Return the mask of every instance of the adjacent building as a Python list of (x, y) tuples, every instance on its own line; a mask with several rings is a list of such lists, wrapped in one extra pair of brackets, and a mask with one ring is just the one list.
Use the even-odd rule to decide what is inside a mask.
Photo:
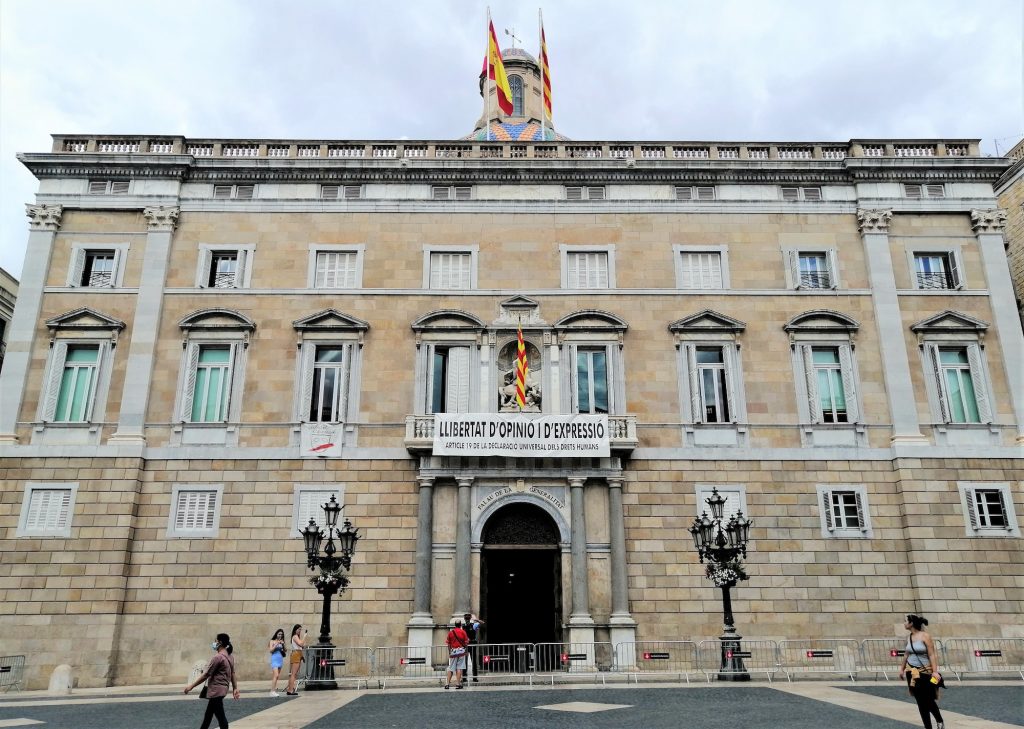
[[(0, 383), (0, 614), (6, 652), (29, 654), (29, 685), (44, 685), (54, 664), (72, 663), (82, 685), (181, 681), (217, 631), (232, 633), (243, 676), (261, 675), (265, 642), (277, 626), (318, 625), (319, 599), (309, 584), (299, 530), (332, 494), (362, 533), (349, 591), (336, 605), (335, 641), (354, 646), (438, 644), (451, 617), (471, 608), (486, 618), (488, 642), (622, 642), (713, 637), (721, 630), (719, 593), (706, 579), (687, 531), (714, 487), (753, 521), (747, 580), (732, 591), (738, 626), (747, 638), (897, 636), (905, 612), (925, 613), (943, 635), (1022, 636), (1024, 558), (1018, 514), (1024, 512), (1024, 344), (1004, 246), (1005, 221), (993, 187), (1011, 161), (981, 156), (975, 139), (808, 141), (573, 141), (542, 123), (536, 61), (516, 49), (505, 54), (516, 102), (514, 115), (484, 114), (472, 134), (447, 140), (197, 139), (174, 136), (55, 135), (52, 150), (20, 155), (40, 185), (29, 215), (27, 256)], [(574, 454), (554, 435), (515, 455), (498, 455), (529, 422), (601, 425)], [(514, 398), (514, 363), (521, 329), (529, 364), (524, 407)], [(493, 424), (490, 442), (465, 445), (453, 422)]]
[(5, 270), (0, 267), (0, 370), (2, 370), (3, 359), (5, 354), (8, 334), (17, 296), (18, 286), (18, 281)]

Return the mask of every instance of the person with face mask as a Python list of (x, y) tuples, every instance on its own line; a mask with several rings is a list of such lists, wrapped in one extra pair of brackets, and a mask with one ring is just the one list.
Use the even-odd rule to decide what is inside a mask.
[(224, 711), (223, 702), (229, 690), (232, 691), (233, 698), (237, 700), (240, 696), (232, 656), (233, 650), (228, 633), (219, 633), (211, 646), (215, 653), (202, 675), (183, 689), (187, 695), (194, 687), (205, 681), (206, 685), (200, 695), (208, 701), (200, 729), (209, 729), (213, 717), (216, 715), (220, 729), (228, 729), (229, 725)]

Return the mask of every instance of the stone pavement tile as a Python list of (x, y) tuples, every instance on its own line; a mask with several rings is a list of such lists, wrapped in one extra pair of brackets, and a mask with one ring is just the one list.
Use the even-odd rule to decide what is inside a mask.
[[(206, 703), (195, 694), (190, 696), (156, 701), (127, 697), (114, 701), (79, 700), (75, 702), (4, 704), (0, 707), (0, 720), (30, 719), (45, 722), (29, 728), (48, 729), (195, 729), (201, 721)], [(225, 704), (226, 714), (232, 726), (243, 717), (266, 710), (282, 699), (267, 698), (243, 698), (237, 701), (229, 699)]]
[[(1024, 726), (1024, 683), (1004, 684), (995, 685), (970, 682), (963, 683), (948, 681), (947, 688), (941, 692), (939, 706), (947, 726), (965, 729), (980, 727), (987, 729), (1018, 727)], [(848, 686), (846, 690), (877, 697), (885, 700), (907, 703), (916, 715), (916, 705), (907, 692), (905, 685), (901, 683), (896, 685)]]
[(334, 691), (302, 691), (299, 697), (278, 704), (258, 713), (252, 714), (238, 721), (230, 718), (230, 724), (233, 729), (300, 729), (325, 716), (342, 708), (359, 697), (362, 692), (341, 690)]

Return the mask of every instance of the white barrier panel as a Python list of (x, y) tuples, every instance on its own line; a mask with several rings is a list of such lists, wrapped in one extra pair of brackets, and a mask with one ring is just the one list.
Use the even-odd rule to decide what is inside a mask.
[(786, 673), (787, 679), (791, 681), (793, 673), (834, 673), (848, 675), (853, 682), (856, 676), (859, 647), (857, 641), (841, 639), (825, 639), (809, 640), (785, 640), (778, 643), (781, 669)]
[(690, 674), (700, 673), (696, 643), (689, 641), (642, 641), (633, 643), (618, 643), (615, 648), (615, 662), (616, 670), (633, 677), (637, 683), (641, 674), (646, 678), (655, 676), (664, 677), (678, 676), (690, 683)]
[(615, 654), (611, 643), (602, 642), (598, 643), (538, 643), (533, 646), (535, 656), (533, 670), (534, 675), (549, 675), (553, 685), (556, 676), (564, 674), (605, 676), (613, 670)]
[(993, 674), (1017, 674), (1024, 680), (1024, 638), (948, 638), (945, 659), (948, 670), (952, 670), (959, 680), (964, 673)]
[(439, 646), (408, 646), (378, 647), (373, 651), (374, 673), (382, 689), (386, 687), (386, 682), (390, 680), (415, 679), (443, 679), (446, 673), (449, 661), (449, 651), (446, 645)]
[(314, 646), (304, 649), (303, 654), (305, 660), (302, 681), (308, 685), (331, 682), (344, 683), (354, 682), (357, 689), (360, 683), (365, 684), (374, 672), (373, 659), (374, 649), (367, 647), (343, 647), (323, 648)]
[(718, 675), (723, 672), (723, 666), (729, 663), (743, 668), (748, 673), (765, 673), (770, 683), (775, 673), (779, 670), (779, 649), (776, 641), (739, 639), (727, 642), (731, 645), (723, 646), (723, 641), (716, 639), (702, 640), (698, 646), (698, 664), (707, 681), (711, 681), (712, 674)]

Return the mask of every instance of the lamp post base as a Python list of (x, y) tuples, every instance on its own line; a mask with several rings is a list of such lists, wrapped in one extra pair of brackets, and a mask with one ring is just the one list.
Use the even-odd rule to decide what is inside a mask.
[(313, 645), (307, 653), (312, 664), (306, 668), (306, 682), (305, 691), (332, 690), (339, 689), (335, 677), (334, 668), (336, 664), (335, 651), (336, 646), (329, 642)]
[(751, 677), (743, 662), (743, 658), (750, 655), (742, 651), (740, 640), (742, 636), (727, 632), (720, 637), (721, 647), (721, 657), (720, 670), (717, 675), (717, 681), (750, 681)]

